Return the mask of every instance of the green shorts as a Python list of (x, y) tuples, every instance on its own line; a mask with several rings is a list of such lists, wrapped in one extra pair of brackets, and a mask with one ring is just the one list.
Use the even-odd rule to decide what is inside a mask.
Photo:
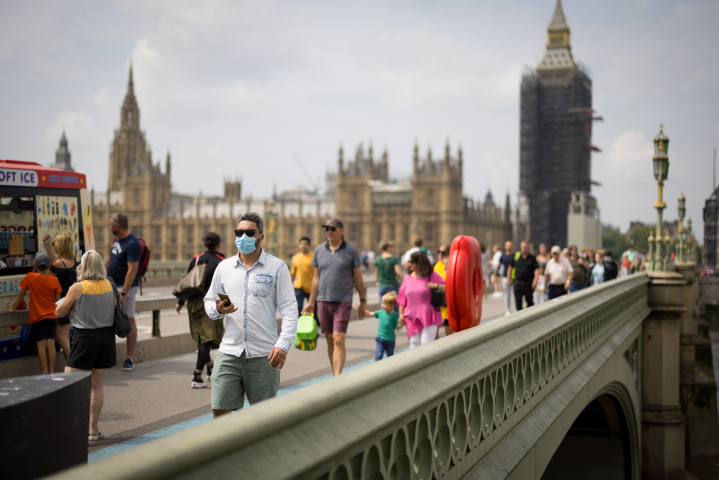
[(211, 403), (214, 410), (231, 410), (243, 408), (245, 392), (251, 405), (260, 401), (275, 397), (279, 388), (280, 374), (279, 369), (270, 366), (268, 357), (260, 357), (247, 359), (245, 352), (239, 357), (218, 352), (214, 359), (214, 366), (211, 379), (212, 384)]

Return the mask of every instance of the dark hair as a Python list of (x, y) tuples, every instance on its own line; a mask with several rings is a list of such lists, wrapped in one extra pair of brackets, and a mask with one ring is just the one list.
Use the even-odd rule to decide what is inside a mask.
[(302, 237), (301, 239), (300, 237), (299, 243), (303, 242), (301, 241), (306, 241), (307, 243), (311, 245), (311, 241), (310, 238), (306, 237)]
[(612, 251), (606, 250), (605, 249), (604, 255), (606, 256), (610, 256), (608, 257), (613, 258), (613, 256), (611, 252)]
[(121, 212), (117, 212), (117, 213), (112, 214), (110, 218), (112, 222), (113, 223), (117, 224), (121, 229), (125, 229), (125, 230), (129, 228), (128, 218), (127, 215)]
[(48, 267), (45, 265), (34, 265), (35, 268), (39, 271), (43, 271), (47, 270)]
[(421, 277), (425, 277), (430, 276), (433, 270), (432, 265), (429, 260), (427, 256), (424, 252), (419, 251), (413, 252), (410, 256), (410, 260), (416, 265), (417, 270)]
[(212, 250), (216, 248), (221, 242), (221, 237), (218, 233), (212, 232), (207, 232), (203, 237), (203, 243), (208, 250)]
[(251, 212), (246, 213), (239, 219), (238, 224), (244, 220), (250, 221), (255, 223), (258, 231), (261, 235), (263, 232), (263, 220), (257, 213)]
[(414, 246), (417, 247), (422, 247), (423, 243), (423, 240), (420, 238), (418, 238), (414, 240)]
[(381, 240), (380, 243), (380, 248), (383, 252), (387, 250), (388, 248), (393, 247), (394, 247), (394, 243), (390, 240)]

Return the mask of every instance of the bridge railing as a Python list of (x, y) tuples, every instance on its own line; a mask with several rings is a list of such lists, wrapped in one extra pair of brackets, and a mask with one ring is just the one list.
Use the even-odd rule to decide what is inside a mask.
[[(606, 349), (609, 340), (635, 332), (647, 314), (647, 275), (640, 274), (596, 286), (525, 310), (483, 326), (473, 328), (274, 399), (121, 454), (57, 475), (64, 479), (134, 479), (221, 477), (276, 479), (324, 479), (328, 480), (461, 478), (476, 465), (527, 415), (585, 360)], [(633, 368), (635, 382), (639, 376), (637, 359), (638, 337), (621, 344), (628, 368)], [(633, 395), (641, 396), (639, 383)]]

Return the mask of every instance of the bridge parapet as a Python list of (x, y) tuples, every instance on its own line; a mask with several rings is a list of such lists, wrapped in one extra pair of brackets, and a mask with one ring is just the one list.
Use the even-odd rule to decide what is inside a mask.
[[(602, 388), (614, 388), (625, 401), (636, 459), (640, 444), (638, 422), (641, 415), (641, 322), (649, 315), (647, 275), (635, 275), (628, 278), (609, 282), (517, 313), (487, 325), (474, 328), (294, 392), (122, 454), (60, 474), (55, 478), (80, 479), (137, 479), (220, 477), (238, 476), (244, 478), (354, 480), (361, 479), (506, 478), (531, 457), (531, 468), (540, 475), (569, 427), (557, 420), (564, 409), (584, 408)], [(554, 426), (559, 428), (551, 442), (555, 448), (533, 457), (532, 449)], [(639, 464), (633, 464), (631, 476), (637, 479)], [(604, 378), (593, 376), (602, 368)]]

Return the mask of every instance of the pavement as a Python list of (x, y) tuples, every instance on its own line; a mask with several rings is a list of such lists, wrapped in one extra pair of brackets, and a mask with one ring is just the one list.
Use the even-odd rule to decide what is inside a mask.
[[(106, 373), (104, 392), (105, 399), (99, 425), (106, 438), (89, 445), (89, 462), (94, 461), (190, 427), (211, 419), (211, 382), (207, 381), (208, 388), (193, 390), (190, 386), (197, 355), (193, 353), (135, 364), (133, 372), (124, 372), (117, 366)], [(332, 375), (327, 353), (326, 340), (322, 336), (315, 351), (291, 350), (281, 376), (279, 395), (300, 388), (305, 388)], [(346, 339), (347, 353), (345, 371), (361, 367), (374, 361), (378, 320), (373, 318), (350, 322)], [(162, 312), (162, 334), (167, 335), (190, 332), (186, 312), (178, 315), (173, 309)], [(504, 316), (503, 298), (490, 297), (483, 302), (482, 322), (494, 321)], [(151, 337), (151, 314), (141, 314), (136, 317), (140, 339)], [(397, 331), (396, 355), (409, 347), (406, 329)], [(173, 287), (158, 287), (145, 290), (145, 296), (168, 295)], [(368, 294), (369, 304), (377, 304), (377, 287), (370, 287)], [(366, 279), (373, 284), (372, 278), (367, 274)], [(445, 333), (441, 327), (441, 337)]]

